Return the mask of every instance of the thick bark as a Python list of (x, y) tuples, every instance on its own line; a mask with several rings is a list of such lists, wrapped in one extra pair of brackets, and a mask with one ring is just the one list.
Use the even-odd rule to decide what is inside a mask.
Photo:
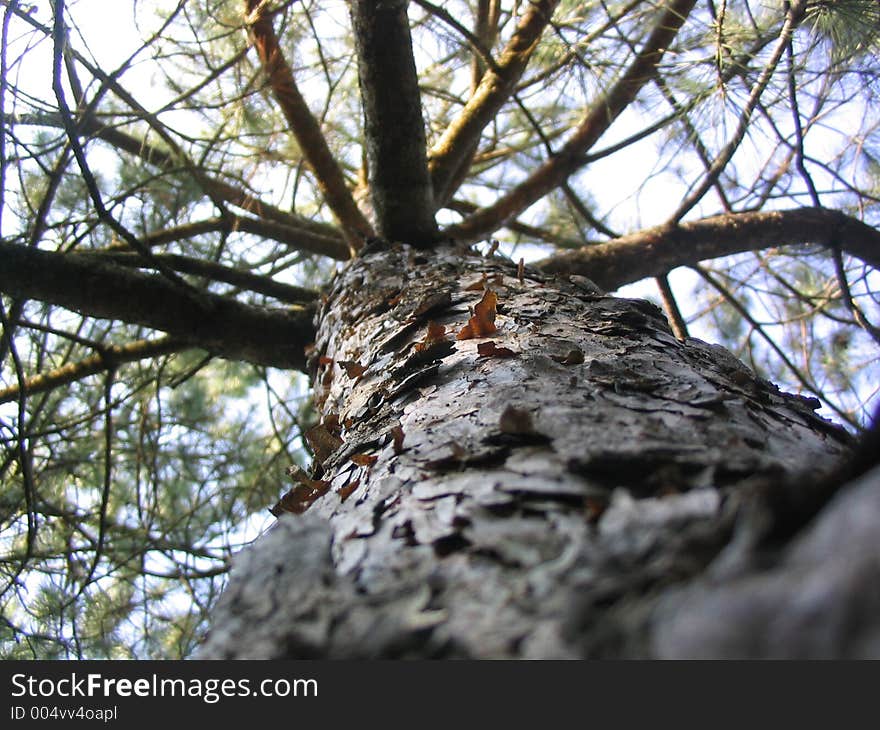
[[(703, 655), (817, 653), (820, 646), (791, 631), (777, 643), (750, 640), (786, 625), (786, 605), (827, 610), (841, 637), (826, 653), (857, 654), (868, 646), (852, 637), (878, 627), (878, 613), (864, 615), (830, 599), (811, 605), (808, 589), (830, 562), (806, 564), (818, 545), (809, 534), (775, 566), (784, 582), (757, 575), (752, 556), (798, 531), (834, 490), (804, 475), (826, 472), (849, 451), (849, 436), (813, 413), (817, 402), (780, 392), (719, 346), (675, 339), (658, 309), (645, 302), (604, 296), (581, 277), (556, 278), (531, 270), (520, 277), (514, 264), (450, 247), (428, 255), (406, 247), (372, 248), (335, 278), (320, 314), (313, 362), (316, 398), (324, 423), (307, 435), (317, 457), (311, 475), (295, 475), (296, 485), (278, 506), (284, 513), (275, 528), (237, 559), (231, 583), (218, 608), (201, 657), (514, 657), (675, 656), (702, 653), (690, 640), (682, 611), (719, 637)], [(749, 613), (750, 575), (777, 599), (786, 585), (796, 591), (775, 615), (768, 597), (756, 616)], [(876, 561), (861, 559), (856, 575), (840, 574), (834, 589), (878, 574)], [(726, 590), (736, 597), (739, 625), (728, 628), (718, 607)]]

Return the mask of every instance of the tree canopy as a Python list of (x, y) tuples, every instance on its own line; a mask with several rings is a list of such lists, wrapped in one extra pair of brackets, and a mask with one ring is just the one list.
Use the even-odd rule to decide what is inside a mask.
[(877, 62), (880, 8), (873, 0), (765, 2), (713, 0), (456, 0), (452, 2), (206, 0), (4, 2), (0, 32), (0, 325), (0, 592), (0, 650), (5, 657), (181, 657), (193, 653), (228, 570), (230, 556), (271, 520), (266, 510), (284, 490), (285, 470), (310, 458), (301, 434), (315, 419), (304, 374), (316, 303), (336, 268), (381, 237), (429, 248), (454, 238), (552, 273), (588, 277), (608, 291), (634, 292), (662, 303), (676, 334), (721, 342), (764, 377), (821, 400), (824, 414), (858, 431), (877, 401), (880, 146)]

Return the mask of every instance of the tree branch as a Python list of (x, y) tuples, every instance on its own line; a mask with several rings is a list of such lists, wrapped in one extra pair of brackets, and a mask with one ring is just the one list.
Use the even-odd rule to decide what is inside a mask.
[(289, 226), (268, 218), (261, 219), (228, 214), (223, 217), (213, 218), (192, 222), (150, 233), (142, 237), (142, 241), (145, 246), (154, 247), (208, 233), (217, 232), (225, 233), (238, 231), (252, 234), (267, 239), (271, 239), (285, 244), (295, 250), (327, 255), (340, 260), (348, 259), (349, 251), (341, 238), (332, 238)]
[(605, 290), (612, 290), (647, 277), (663, 274), (679, 266), (694, 265), (701, 261), (744, 252), (779, 246), (809, 243), (829, 245), (837, 241), (843, 250), (876, 268), (880, 268), (880, 231), (839, 211), (821, 208), (805, 208), (782, 211), (771, 211), (725, 214), (674, 226), (658, 226), (600, 244), (557, 254), (536, 263), (537, 268), (549, 273), (576, 274), (587, 276)]
[(461, 178), (460, 171), (468, 166), (484, 129), (495, 117), (500, 109), (513, 93), (545, 28), (550, 21), (559, 0), (535, 0), (524, 14), (515, 32), (503, 50), (497, 62), (487, 69), (475, 91), (456, 119), (451, 123), (429, 152), (429, 164), (438, 208), (443, 205), (455, 192), (453, 182)]
[(740, 114), (734, 135), (715, 158), (702, 181), (682, 202), (670, 219), (671, 224), (678, 222), (695, 206), (715, 183), (730, 161), (746, 135), (751, 117), (789, 44), (792, 36), (803, 15), (800, 8), (801, 3), (790, 4), (781, 30), (777, 46), (751, 90), (748, 100)]
[(318, 122), (312, 114), (298, 88), (292, 70), (281, 51), (270, 16), (266, 11), (264, 0), (245, 0), (246, 21), (273, 93), (295, 137), (306, 160), (314, 173), (320, 189), (327, 203), (340, 223), (352, 247), (356, 249), (363, 245), (363, 239), (372, 234), (372, 227), (355, 203), (341, 170), (329, 147)]
[(521, 212), (558, 186), (586, 163), (585, 155), (633, 100), (644, 85), (655, 77), (659, 63), (696, 3), (696, 0), (673, 0), (662, 14), (641, 51), (624, 74), (605, 95), (592, 104), (575, 132), (557, 154), (546, 161), (528, 177), (493, 204), (484, 208), (457, 224), (448, 227), (441, 232), (442, 236), (464, 241), (477, 240), (504, 225), (505, 221)]
[[(151, 340), (141, 340), (123, 345), (102, 347), (98, 352), (75, 363), (68, 363), (49, 372), (26, 378), (23, 383), (24, 392), (29, 396), (51, 390), (83, 379), (91, 375), (117, 368), (119, 365), (151, 357), (156, 357), (173, 353), (186, 348), (188, 344), (177, 338), (166, 336)], [(22, 390), (17, 386), (0, 389), (0, 403), (16, 400)]]
[(426, 141), (419, 88), (407, 13), (407, 0), (353, 0), (350, 5), (357, 54), (371, 197), (379, 235), (387, 239), (403, 241), (419, 246), (428, 246), (436, 240), (436, 229), (434, 196), (426, 158)]
[[(212, 261), (175, 254), (154, 254), (153, 258), (159, 263), (176, 272), (205, 277), (213, 281), (223, 282), (245, 290), (265, 295), (290, 304), (304, 304), (315, 301), (319, 296), (316, 292), (300, 287), (273, 280), (271, 277), (229, 267)], [(73, 255), (94, 258), (128, 268), (150, 268), (150, 264), (135, 254), (124, 250), (78, 252)]]
[[(348, 260), (351, 252), (340, 235), (339, 229), (330, 224), (313, 221), (278, 208), (226, 182), (203, 173), (199, 181), (204, 187), (206, 193), (260, 217), (259, 221), (243, 217), (231, 216), (231, 221), (241, 229), (259, 235), (265, 235), (288, 244), (291, 248), (327, 256), (339, 260)], [(90, 116), (77, 120), (76, 131), (80, 134), (100, 139), (116, 148), (143, 160), (148, 164), (170, 174), (177, 172), (179, 167), (172, 154), (114, 127), (106, 126), (97, 118)], [(24, 116), (13, 119), (13, 123), (57, 127), (63, 126), (59, 115), (43, 114), (38, 116)]]
[(263, 308), (205, 292), (196, 301), (162, 277), (134, 272), (84, 256), (52, 253), (0, 241), (0, 290), (12, 296), (29, 298), (55, 304), (91, 317), (120, 320), (161, 330), (188, 343), (222, 357), (275, 367), (305, 370), (304, 348), (313, 339), (313, 327), (310, 310), (304, 307), (291, 307), (283, 310)]

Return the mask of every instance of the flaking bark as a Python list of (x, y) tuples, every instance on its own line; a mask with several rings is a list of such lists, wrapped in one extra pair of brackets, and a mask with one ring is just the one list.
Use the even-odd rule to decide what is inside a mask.
[[(525, 657), (668, 656), (697, 653), (681, 636), (681, 620), (671, 607), (691, 590), (692, 615), (712, 624), (715, 591), (756, 570), (751, 557), (766, 538), (780, 490), (796, 502), (809, 473), (826, 472), (849, 452), (850, 439), (842, 430), (813, 414), (818, 402), (780, 392), (723, 349), (694, 339), (676, 341), (658, 308), (646, 302), (608, 297), (581, 277), (555, 278), (527, 268), (522, 277), (510, 261), (478, 257), (464, 248), (438, 249), (429, 257), (410, 247), (377, 247), (355, 261), (334, 280), (319, 318), (312, 364), (321, 423), (313, 437), (322, 448), (308, 480), (322, 487), (264, 537), (239, 560), (201, 657)], [(748, 654), (753, 624), (744, 621), (739, 645), (717, 642), (708, 654)], [(800, 652), (784, 642), (761, 647), (773, 655)], [(865, 645), (857, 640), (828, 649), (842, 654)], [(484, 336), (465, 338), (476, 317)], [(493, 301), (486, 288), (498, 296), (493, 320), (485, 310)], [(859, 578), (878, 573), (877, 565), (866, 565)], [(774, 618), (765, 604), (759, 625)]]

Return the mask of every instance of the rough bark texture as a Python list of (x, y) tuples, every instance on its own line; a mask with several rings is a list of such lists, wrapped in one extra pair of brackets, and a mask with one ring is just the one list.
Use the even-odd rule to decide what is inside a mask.
[[(659, 310), (647, 302), (605, 296), (583, 277), (555, 278), (456, 247), (425, 254), (406, 247), (373, 248), (351, 263), (333, 282), (320, 315), (313, 364), (322, 424), (308, 435), (317, 455), (313, 470), (284, 505), (301, 515), (284, 514), (270, 532), (239, 557), (200, 657), (483, 657), (562, 658), (618, 656), (861, 655), (876, 652), (880, 596), (856, 594), (860, 586), (878, 585), (877, 537), (870, 529), (880, 509), (876, 475), (843, 493), (807, 532), (801, 525), (826, 502), (830, 488), (803, 475), (827, 470), (850, 451), (847, 434), (813, 414), (816, 402), (784, 393), (756, 376), (723, 348), (692, 339), (677, 342)], [(860, 542), (843, 551), (827, 544), (835, 528)], [(479, 283), (497, 294), (497, 317), (491, 322), (491, 300)], [(455, 339), (467, 326), (482, 337)], [(798, 542), (783, 549), (792, 533)]]

